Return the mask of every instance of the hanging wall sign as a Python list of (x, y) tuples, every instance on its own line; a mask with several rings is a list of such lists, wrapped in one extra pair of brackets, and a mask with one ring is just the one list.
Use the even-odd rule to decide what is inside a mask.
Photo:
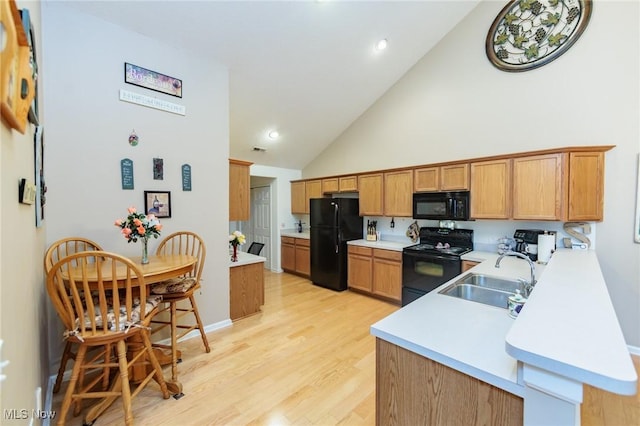
[(121, 174), (122, 190), (133, 190), (134, 188), (133, 160), (126, 158), (121, 160), (120, 164), (121, 168)]
[(556, 0), (550, 1), (528, 0), (513, 0), (506, 5), (498, 15), (489, 30), (486, 40), (486, 54), (493, 65), (502, 70), (513, 72), (524, 71), (536, 68), (551, 62), (567, 51), (580, 36), (588, 24), (592, 9), (592, 0)]
[(159, 158), (154, 158), (153, 161), (153, 179), (156, 180), (163, 180), (163, 175), (164, 171), (163, 166), (163, 159)]
[(186, 107), (182, 105), (177, 104), (160, 99), (124, 90), (120, 90), (119, 97), (121, 101), (127, 102), (152, 108), (184, 116), (186, 113)]
[(182, 187), (183, 191), (191, 191), (191, 167), (189, 164), (185, 164), (183, 165), (182, 166)]

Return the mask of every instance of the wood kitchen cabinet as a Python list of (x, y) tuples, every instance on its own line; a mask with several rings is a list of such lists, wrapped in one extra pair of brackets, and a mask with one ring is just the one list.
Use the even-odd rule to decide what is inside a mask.
[(244, 161), (229, 159), (229, 221), (247, 221), (250, 217), (250, 166), (252, 163)]
[(348, 245), (348, 284), (349, 288), (371, 295), (395, 302), (399, 304), (401, 302), (402, 290), (402, 252), (360, 246)]
[(457, 164), (442, 166), (419, 168), (414, 170), (414, 192), (428, 192), (451, 191), (465, 191), (469, 189), (469, 163)]
[(291, 182), (291, 214), (309, 214), (310, 209), (309, 206), (309, 200), (313, 198), (320, 198), (323, 196), (322, 189), (322, 179), (317, 180), (303, 181), (297, 181)]
[(264, 304), (264, 261), (252, 264), (230, 267), (230, 319), (234, 320), (254, 314), (260, 311), (260, 307)]
[(604, 152), (571, 152), (569, 155), (569, 167), (567, 213), (567, 221), (603, 221), (604, 191)]
[(384, 216), (383, 195), (383, 188), (384, 178), (382, 173), (361, 175), (358, 177), (359, 199), (359, 212), (360, 216)]
[(560, 153), (518, 158), (513, 158), (513, 195), (512, 218), (522, 220), (563, 220), (563, 210), (564, 204), (563, 200), (566, 193), (566, 182), (563, 171), (567, 169), (566, 164), (566, 154)]
[(281, 238), (281, 268), (285, 271), (306, 277), (310, 277), (310, 239), (298, 238), (283, 236)]
[(470, 214), (472, 219), (506, 219), (510, 218), (511, 210), (511, 179), (512, 159), (501, 159), (471, 163), (470, 170), (470, 182), (471, 212)]
[(348, 176), (322, 179), (322, 193), (325, 194), (330, 193), (353, 192), (358, 192), (358, 177), (354, 175), (355, 176)]
[(524, 403), (522, 398), (482, 381), (381, 339), (376, 338), (376, 425), (423, 425), (427, 424), (458, 425), (523, 425)]
[(461, 265), (461, 272), (465, 272), (470, 269), (478, 265), (480, 262), (471, 261), (467, 260), (462, 260)]
[(413, 217), (413, 170), (404, 170), (384, 173), (384, 216)]

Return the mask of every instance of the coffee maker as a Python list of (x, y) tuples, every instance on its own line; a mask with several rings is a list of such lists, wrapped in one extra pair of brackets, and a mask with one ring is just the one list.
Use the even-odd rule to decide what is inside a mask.
[(533, 261), (537, 261), (538, 257), (538, 237), (540, 234), (544, 234), (545, 230), (533, 229), (520, 229), (516, 230), (513, 237), (516, 243), (515, 247), (515, 251), (519, 252), (526, 255)]

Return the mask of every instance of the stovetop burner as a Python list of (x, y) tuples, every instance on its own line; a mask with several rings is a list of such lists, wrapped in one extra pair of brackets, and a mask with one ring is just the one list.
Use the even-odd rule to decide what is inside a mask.
[(432, 227), (424, 227), (420, 229), (420, 243), (406, 248), (407, 251), (437, 254), (445, 254), (455, 256), (460, 256), (473, 250), (473, 230), (440, 228)]

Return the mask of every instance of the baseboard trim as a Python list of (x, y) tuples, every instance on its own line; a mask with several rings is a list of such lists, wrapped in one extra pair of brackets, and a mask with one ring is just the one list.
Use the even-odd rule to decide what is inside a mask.
[(640, 347), (628, 345), (628, 347), (630, 354), (637, 356), (640, 356)]

